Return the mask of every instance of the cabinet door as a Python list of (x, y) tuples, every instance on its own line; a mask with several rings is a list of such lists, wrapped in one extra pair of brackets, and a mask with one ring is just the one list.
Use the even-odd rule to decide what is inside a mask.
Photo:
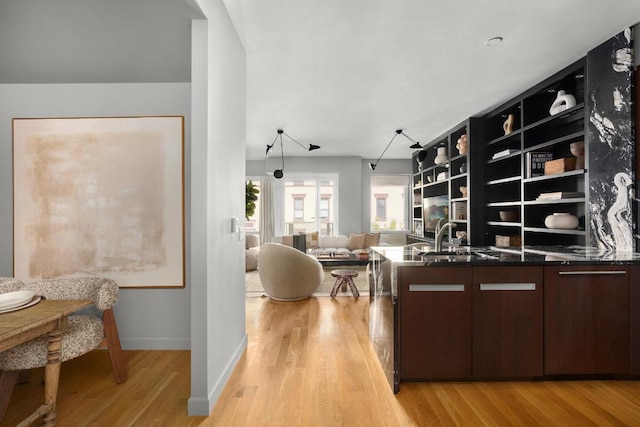
[(459, 267), (399, 267), (398, 272), (400, 340), (400, 376), (402, 380), (471, 378), (471, 267), (461, 266)]
[(478, 378), (536, 377), (543, 375), (543, 267), (528, 266), (518, 267), (473, 267), (473, 377)]
[(629, 267), (622, 265), (598, 265), (596, 266), (556, 266), (544, 267), (544, 313), (545, 375), (563, 374), (629, 374), (629, 320), (630, 316)]
[(630, 267), (630, 332), (630, 375), (640, 375), (640, 265), (634, 265)]

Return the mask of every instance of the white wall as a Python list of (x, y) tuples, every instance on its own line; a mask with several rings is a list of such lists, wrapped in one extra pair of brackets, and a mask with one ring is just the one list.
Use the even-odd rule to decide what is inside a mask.
[(192, 370), (189, 415), (208, 415), (247, 344), (245, 327), (244, 256), (244, 241), (239, 238), (243, 233), (231, 233), (231, 218), (244, 219), (245, 176), (246, 55), (221, 0), (202, 0), (201, 5), (207, 19), (192, 22), (192, 91), (193, 131), (191, 161), (191, 215), (190, 282), (192, 286), (191, 304)]
[[(190, 83), (140, 84), (131, 84), (46, 84), (0, 85), (0, 199), (4, 201), (0, 205), (0, 276), (13, 276), (12, 171), (12, 118), (51, 117), (86, 117), (157, 115), (185, 115), (185, 174), (189, 174), (188, 154), (190, 143)], [(122, 344), (125, 349), (188, 349), (190, 345), (190, 286), (183, 289), (122, 289), (119, 300), (114, 309)], [(184, 193), (189, 192), (188, 182)]]

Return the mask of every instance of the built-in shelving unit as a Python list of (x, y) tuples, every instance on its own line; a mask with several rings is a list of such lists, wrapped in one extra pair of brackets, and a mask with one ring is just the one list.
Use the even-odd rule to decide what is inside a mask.
[[(571, 143), (585, 142), (585, 119), (584, 96), (585, 66), (583, 60), (575, 63), (518, 97), (499, 107), (483, 118), (485, 139), (483, 155), (485, 174), (484, 188), (482, 192), (486, 216), (482, 243), (488, 245), (496, 244), (496, 236), (506, 236), (515, 244), (586, 244), (585, 225), (587, 218), (585, 182), (587, 171), (584, 167), (564, 172), (544, 175), (544, 170), (531, 170), (532, 155), (545, 156), (550, 160), (565, 159), (577, 159), (571, 152)], [(578, 217), (580, 222), (576, 229), (551, 229), (545, 226), (545, 217), (557, 212), (566, 212)], [(575, 98), (576, 104), (559, 113), (550, 114), (550, 108), (561, 89)], [(571, 198), (539, 198), (540, 194), (554, 192), (574, 193)], [(501, 220), (500, 211), (513, 212), (517, 219)], [(506, 129), (505, 123), (511, 114), (513, 118), (511, 132)], [(581, 197), (576, 197), (575, 193), (580, 193)], [(544, 162), (538, 162), (543, 168)]]
[[(438, 199), (449, 208), (449, 218), (458, 227), (453, 231), (466, 231), (469, 245), (581, 245), (597, 247), (607, 251), (637, 249), (640, 244), (637, 189), (640, 160), (633, 131), (640, 119), (637, 107), (639, 72), (619, 66), (616, 53), (631, 48), (630, 30), (626, 30), (588, 51), (585, 57), (480, 117), (469, 119), (434, 140), (424, 150), (414, 153), (414, 221), (424, 227), (417, 235), (432, 237), (431, 214), (427, 202)], [(555, 213), (566, 213), (578, 218), (576, 228), (554, 228), (545, 220)], [(456, 140), (464, 133), (468, 135), (468, 152), (462, 156), (455, 151)], [(438, 147), (446, 147), (449, 159), (439, 166), (433, 163)], [(572, 102), (557, 104), (556, 99), (566, 99), (569, 94)], [(466, 198), (459, 191), (462, 185), (469, 189)], [(459, 165), (467, 164), (467, 171), (459, 172)], [(635, 99), (632, 91), (635, 78)], [(545, 170), (545, 163), (554, 169)], [(577, 148), (582, 145), (584, 155)]]
[[(475, 220), (471, 220), (470, 209), (474, 193), (480, 189), (469, 177), (482, 174), (472, 162), (474, 153), (481, 150), (477, 142), (474, 148), (474, 140), (481, 141), (481, 127), (477, 119), (472, 118), (455, 127), (426, 145), (424, 149), (416, 151), (413, 155), (413, 202), (414, 238), (433, 238), (435, 234), (435, 227), (441, 217), (454, 224), (453, 237), (457, 236), (459, 243), (468, 244), (473, 238)], [(436, 156), (444, 150), (447, 160), (435, 164)], [(466, 134), (466, 149), (459, 149), (458, 142)]]

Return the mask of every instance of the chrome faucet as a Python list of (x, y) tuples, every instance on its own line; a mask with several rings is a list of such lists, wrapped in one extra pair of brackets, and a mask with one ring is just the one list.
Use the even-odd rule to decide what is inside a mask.
[(448, 228), (451, 233), (451, 229), (456, 227), (456, 224), (449, 222), (446, 223), (440, 227), (440, 221), (439, 221), (436, 227), (435, 244), (435, 251), (437, 252), (441, 252), (442, 250), (442, 242), (445, 232), (446, 229)]
[(440, 218), (437, 223), (435, 227), (435, 235), (437, 236), (440, 231), (442, 225), (441, 225), (444, 218)]

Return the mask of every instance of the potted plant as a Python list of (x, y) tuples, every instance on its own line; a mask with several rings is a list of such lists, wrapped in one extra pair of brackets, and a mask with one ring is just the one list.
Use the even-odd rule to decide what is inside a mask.
[(257, 187), (253, 184), (254, 183), (250, 180), (246, 182), (246, 207), (245, 218), (248, 220), (254, 215), (256, 206), (256, 202), (258, 199), (258, 195), (259, 191)]

